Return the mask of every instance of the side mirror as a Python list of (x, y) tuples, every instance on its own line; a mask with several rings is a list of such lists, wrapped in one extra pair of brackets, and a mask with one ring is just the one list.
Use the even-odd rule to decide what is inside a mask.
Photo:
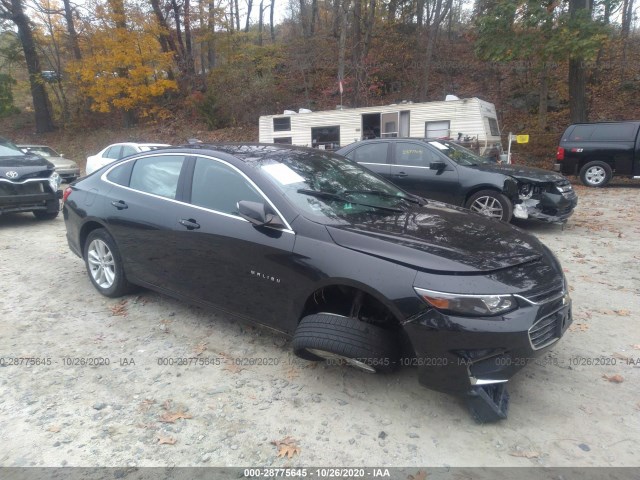
[(279, 217), (274, 213), (263, 203), (242, 200), (238, 202), (238, 207), (239, 215), (256, 226), (262, 226), (283, 227), (284, 225)]
[(447, 163), (438, 161), (439, 162), (431, 162), (429, 166), (429, 167), (431, 170), (442, 171), (446, 169), (446, 164)]

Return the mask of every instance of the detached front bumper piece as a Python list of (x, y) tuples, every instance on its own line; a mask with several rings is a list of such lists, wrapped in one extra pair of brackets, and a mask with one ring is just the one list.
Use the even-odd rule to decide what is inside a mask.
[(567, 195), (550, 193), (543, 193), (535, 198), (520, 199), (521, 203), (515, 204), (513, 214), (515, 218), (525, 219), (529, 218), (552, 223), (564, 223), (572, 214), (578, 202), (578, 198), (574, 191)]
[(479, 423), (491, 423), (507, 418), (509, 403), (509, 396), (505, 383), (491, 385), (477, 386), (472, 389), (467, 396), (466, 401), (470, 412), (474, 419)]

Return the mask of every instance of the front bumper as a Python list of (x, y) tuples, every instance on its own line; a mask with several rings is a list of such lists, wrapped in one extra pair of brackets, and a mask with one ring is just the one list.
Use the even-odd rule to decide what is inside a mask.
[(531, 218), (545, 222), (556, 223), (564, 223), (571, 216), (578, 202), (577, 194), (573, 190), (564, 194), (544, 192), (535, 198), (521, 199), (521, 203), (514, 205), (514, 217), (524, 219)]
[(66, 184), (76, 179), (80, 176), (80, 169), (77, 167), (73, 168), (56, 168), (55, 172), (57, 172)]
[(0, 214), (15, 212), (33, 211), (38, 210), (55, 211), (59, 209), (59, 200), (62, 196), (62, 190), (51, 191), (48, 180), (43, 179), (31, 182), (15, 183), (4, 181), (0, 183)]
[(467, 394), (474, 386), (504, 383), (522, 368), (542, 354), (560, 338), (572, 322), (571, 300), (565, 295), (545, 303), (526, 305), (506, 315), (497, 317), (475, 318), (452, 316), (430, 309), (403, 326), (414, 349), (414, 357), (406, 360), (403, 364), (419, 366), (419, 382), (428, 388), (452, 394)]

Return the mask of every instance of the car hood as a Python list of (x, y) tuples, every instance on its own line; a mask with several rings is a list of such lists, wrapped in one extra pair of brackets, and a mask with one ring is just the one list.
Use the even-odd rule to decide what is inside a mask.
[[(54, 169), (54, 165), (42, 157), (35, 155), (26, 155), (22, 156), (18, 156), (0, 157), (0, 178), (7, 179), (7, 173), (12, 172), (17, 172), (17, 177), (9, 179), (13, 181), (21, 181), (22, 179), (35, 177), (37, 176), (48, 177)], [(42, 172), (42, 175), (35, 175)]]
[(77, 167), (77, 163), (74, 161), (64, 157), (54, 156), (48, 156), (44, 158), (50, 162), (53, 163), (55, 167), (62, 168), (68, 168)]
[(326, 226), (337, 245), (426, 271), (467, 274), (494, 271), (537, 260), (544, 255), (543, 247), (536, 238), (506, 223), (464, 210), (437, 202), (430, 202), (426, 206), (413, 208), (403, 213), (373, 219), (369, 218), (348, 225)]
[(519, 165), (508, 164), (504, 165), (498, 164), (483, 164), (472, 167), (472, 168), (483, 171), (503, 174), (511, 176), (517, 179), (534, 182), (554, 182), (565, 179), (562, 175), (551, 171), (538, 168)]

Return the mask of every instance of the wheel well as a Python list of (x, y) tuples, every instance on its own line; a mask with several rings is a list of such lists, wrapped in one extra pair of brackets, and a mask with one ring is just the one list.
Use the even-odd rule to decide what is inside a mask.
[(104, 228), (104, 226), (97, 222), (91, 221), (84, 224), (81, 229), (79, 237), (80, 246), (80, 250), (83, 257), (84, 257), (84, 251), (86, 240), (90, 233), (95, 230), (100, 228)]
[(468, 192), (465, 198), (464, 202), (464, 206), (466, 206), (470, 198), (475, 194), (481, 191), (485, 190), (492, 191), (496, 193), (504, 193), (498, 189), (494, 187), (486, 186), (478, 186)]
[(592, 159), (583, 159), (578, 166), (578, 174), (580, 174), (582, 170), (587, 164), (595, 161), (605, 163), (611, 168), (612, 172), (615, 172), (615, 161), (611, 160), (601, 159), (596, 159), (590, 158)]
[(307, 300), (300, 318), (313, 314), (323, 312), (344, 316), (357, 318), (364, 322), (373, 324), (391, 330), (399, 330), (400, 322), (392, 312), (379, 300), (372, 295), (355, 287), (340, 285), (330, 285), (317, 289)]

